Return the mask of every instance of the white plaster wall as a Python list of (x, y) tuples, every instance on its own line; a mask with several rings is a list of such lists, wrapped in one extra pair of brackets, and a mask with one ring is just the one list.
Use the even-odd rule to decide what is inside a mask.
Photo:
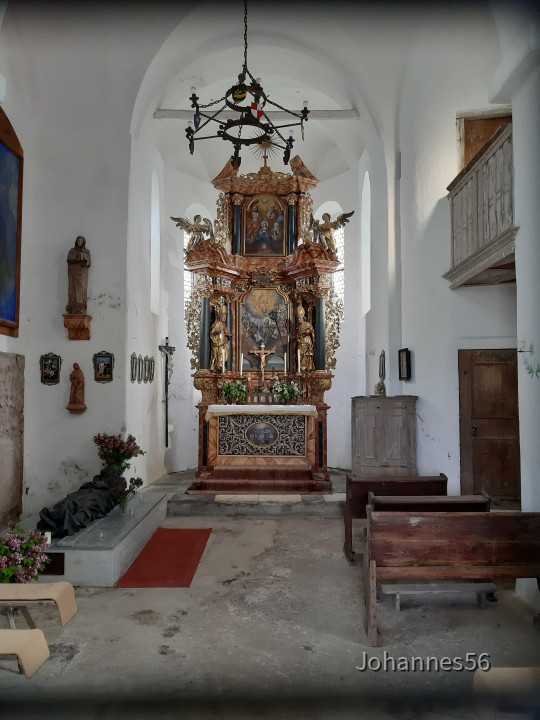
[[(515, 285), (449, 290), (449, 283), (441, 277), (450, 268), (450, 213), (446, 187), (457, 173), (456, 110), (487, 107), (487, 82), (500, 57), (492, 24), (473, 25), (467, 30), (449, 15), (443, 27), (415, 43), (405, 77), (399, 139), (402, 160), (401, 195), (402, 323), (402, 343), (412, 351), (412, 381), (401, 383), (403, 394), (418, 395), (417, 413), (418, 417), (417, 462), (420, 473), (447, 473), (449, 480), (449, 493), (456, 494), (460, 492), (459, 413), (457, 353), (459, 348), (515, 347), (516, 310)], [(398, 371), (397, 356), (390, 357), (390, 373), (395, 377)], [(446, 82), (451, 66), (452, 82)]]
[[(34, 5), (27, 9), (10, 2), (2, 25), (0, 37), (0, 71), (6, 80), (6, 97), (3, 106), (19, 137), (25, 154), (23, 202), (20, 326), (19, 338), (0, 337), (0, 350), (25, 354), (25, 438), (23, 515), (30, 514), (58, 500), (100, 470), (100, 462), (92, 438), (96, 432), (118, 433), (125, 428), (126, 327), (125, 266), (130, 158), (129, 122), (136, 94), (151, 47), (155, 20), (138, 29), (147, 39), (146, 49), (138, 48), (138, 58), (130, 57), (125, 18), (112, 11), (104, 15), (93, 7), (59, 6), (59, 16), (50, 6)], [(68, 341), (62, 317), (67, 299), (67, 253), (78, 233), (85, 236), (92, 256), (88, 287), (88, 313), (92, 316), (91, 341)], [(72, 416), (65, 409), (69, 395), (69, 374), (74, 362), (79, 363), (86, 377), (86, 413)], [(50, 387), (40, 384), (38, 358), (49, 351), (60, 355), (63, 361), (60, 385)], [(100, 385), (93, 380), (92, 355), (104, 349), (115, 354), (114, 383)], [(129, 41), (135, 41), (138, 30), (132, 26)]]

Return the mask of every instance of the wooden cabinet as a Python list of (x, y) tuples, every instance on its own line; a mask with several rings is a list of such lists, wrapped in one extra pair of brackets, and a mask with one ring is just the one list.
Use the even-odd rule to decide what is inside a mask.
[(352, 475), (416, 474), (416, 396), (398, 396), (394, 397), (376, 396), (361, 396), (352, 398)]

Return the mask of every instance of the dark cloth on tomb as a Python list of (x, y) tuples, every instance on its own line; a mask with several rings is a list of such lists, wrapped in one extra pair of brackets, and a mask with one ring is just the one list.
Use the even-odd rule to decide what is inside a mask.
[(58, 539), (75, 534), (95, 520), (106, 516), (115, 506), (114, 494), (110, 491), (120, 476), (118, 469), (111, 465), (107, 465), (98, 475), (94, 476), (93, 480), (83, 484), (79, 489), (51, 507), (45, 507), (40, 512), (40, 519), (37, 525), (37, 529), (43, 532), (50, 531), (53, 538)]

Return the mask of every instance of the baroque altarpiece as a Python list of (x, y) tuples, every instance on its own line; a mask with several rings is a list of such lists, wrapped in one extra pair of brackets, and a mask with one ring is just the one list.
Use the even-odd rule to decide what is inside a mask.
[[(331, 274), (340, 267), (331, 236), (330, 217), (325, 216), (326, 224), (313, 221), (311, 191), (318, 182), (297, 156), (289, 162), (293, 173), (273, 172), (266, 161), (257, 173), (239, 175), (229, 162), (212, 183), (219, 192), (215, 225), (197, 215), (192, 222), (173, 217), (190, 235), (185, 258), (185, 267), (194, 274), (192, 297), (185, 308), (194, 385), (203, 394), (199, 409), (198, 466), (195, 481), (187, 492), (198, 493), (235, 492), (332, 492), (327, 466), (327, 409), (324, 396), (331, 386), (343, 306), (333, 290)], [(273, 390), (282, 386), (295, 388), (296, 400), (284, 403)], [(232, 384), (241, 389), (242, 404), (230, 404), (224, 390)]]

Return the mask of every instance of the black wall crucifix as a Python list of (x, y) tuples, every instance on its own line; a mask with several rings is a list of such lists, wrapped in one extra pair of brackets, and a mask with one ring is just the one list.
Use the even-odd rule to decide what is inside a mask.
[(169, 345), (169, 339), (167, 336), (164, 345), (159, 345), (159, 350), (165, 355), (165, 388), (164, 386), (165, 395), (165, 447), (168, 447), (168, 389), (173, 370), (172, 356), (175, 350), (174, 346)]

